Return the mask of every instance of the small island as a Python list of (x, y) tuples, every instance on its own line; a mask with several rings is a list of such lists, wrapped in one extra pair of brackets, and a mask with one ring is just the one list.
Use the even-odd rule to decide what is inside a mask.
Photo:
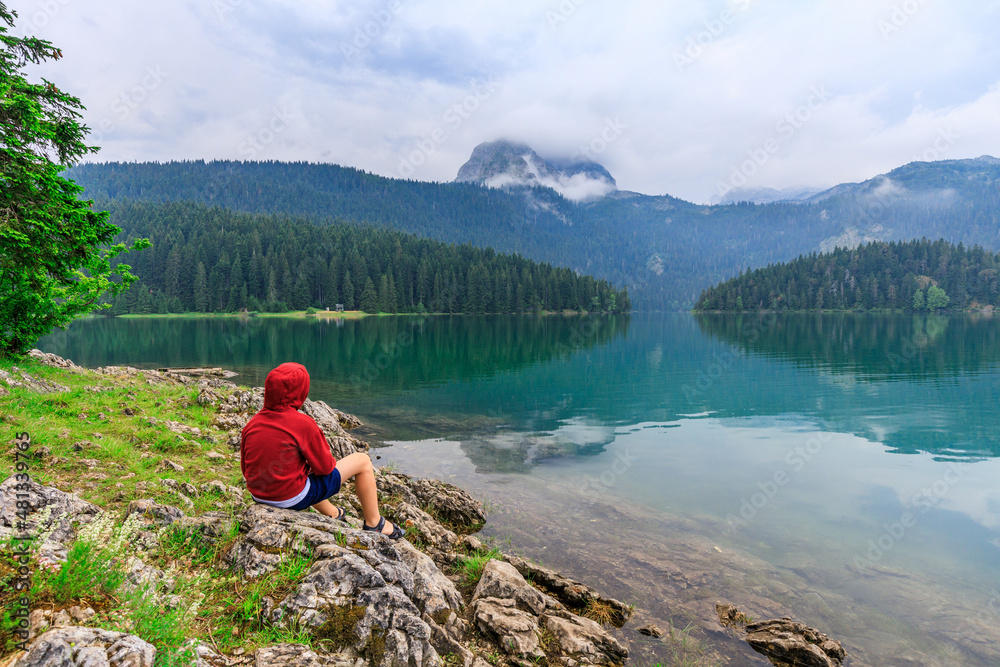
[(787, 312), (810, 311), (909, 312), (932, 312), (943, 311), (992, 313), (1000, 304), (1000, 255), (976, 246), (968, 248), (943, 241), (921, 240), (906, 242), (874, 242), (854, 248), (839, 248), (829, 253), (804, 255), (795, 260), (741, 273), (736, 277), (703, 291), (694, 308), (695, 312)]

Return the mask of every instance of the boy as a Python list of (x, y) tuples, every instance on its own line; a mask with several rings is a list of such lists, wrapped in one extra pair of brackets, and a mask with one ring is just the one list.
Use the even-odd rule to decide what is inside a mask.
[(376, 486), (371, 459), (366, 453), (356, 452), (336, 462), (322, 431), (313, 419), (299, 411), (309, 392), (310, 379), (305, 367), (296, 363), (284, 363), (270, 372), (266, 378), (263, 409), (251, 418), (242, 430), (241, 445), (241, 467), (249, 491), (256, 502), (280, 508), (303, 510), (311, 506), (327, 516), (343, 520), (345, 511), (332, 505), (328, 499), (339, 491), (342, 480), (354, 478), (356, 489), (364, 514), (363, 530), (378, 532), (394, 540), (403, 537), (404, 531), (381, 517), (377, 501)]

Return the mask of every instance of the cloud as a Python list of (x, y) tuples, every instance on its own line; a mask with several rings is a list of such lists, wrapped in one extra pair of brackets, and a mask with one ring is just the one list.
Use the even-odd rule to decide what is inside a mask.
[[(777, 133), (779, 121), (808, 102), (813, 87), (825, 86), (831, 97), (750, 177), (746, 187), (821, 187), (869, 178), (929, 153), (949, 126), (956, 139), (940, 157), (957, 158), (1000, 153), (1000, 46), (992, 32), (1000, 17), (997, 3), (909, 3), (909, 14), (890, 0), (820, 0), (812, 2), (638, 0), (629, 3), (517, 0), (487, 6), (428, 0), (363, 0), (349, 4), (312, 0), (211, 0), (153, 4), (108, 0), (24, 0), (9, 4), (23, 15), (21, 25), (63, 49), (66, 58), (33, 70), (81, 97), (87, 107), (86, 122), (95, 130), (102, 122), (100, 160), (247, 158), (246, 143), (263, 134), (276, 113), (295, 112), (281, 132), (257, 149), (255, 158), (330, 161), (396, 177), (401, 161), (440, 129), (446, 131), (411, 177), (423, 180), (451, 180), (477, 144), (502, 137), (523, 141), (545, 156), (572, 155), (599, 138), (609, 119), (619, 118), (628, 128), (596, 157), (616, 177), (620, 188), (707, 202), (751, 154)], [(504, 86), (455, 123), (446, 121), (447, 112), (470, 95), (475, 80), (493, 77)], [(122, 96), (137, 91), (150, 67), (168, 73), (163, 80), (123, 113)], [(577, 196), (587, 196), (599, 186), (587, 181), (556, 184)]]

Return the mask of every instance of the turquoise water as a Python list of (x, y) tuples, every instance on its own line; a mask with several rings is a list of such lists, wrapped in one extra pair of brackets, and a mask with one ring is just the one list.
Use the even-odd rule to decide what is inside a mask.
[[(690, 626), (692, 634), (732, 657), (729, 664), (760, 664), (756, 657), (719, 633), (712, 614), (718, 600), (740, 604), (756, 618), (791, 615), (842, 639), (857, 665), (1000, 665), (1000, 320), (990, 318), (880, 315), (795, 315), (776, 317), (637, 315), (628, 318), (499, 317), (375, 318), (342, 322), (302, 320), (84, 320), (38, 345), (84, 365), (226, 366), (243, 374), (239, 381), (259, 385), (270, 368), (288, 359), (305, 363), (314, 377), (311, 394), (368, 421), (367, 438), (386, 444), (375, 453), (411, 473), (446, 478), (490, 499), (493, 511), (485, 532), (525, 553), (636, 604), (661, 625)], [(669, 661), (677, 646), (643, 640), (625, 630), (636, 656)]]

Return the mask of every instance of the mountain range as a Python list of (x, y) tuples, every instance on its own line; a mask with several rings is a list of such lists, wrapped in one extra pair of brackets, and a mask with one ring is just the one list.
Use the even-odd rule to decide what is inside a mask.
[[(193, 201), (240, 211), (305, 217), (320, 225), (334, 220), (385, 227), (453, 243), (468, 243), (563, 266), (629, 287), (635, 310), (675, 310), (691, 308), (703, 289), (746, 270), (837, 247), (852, 247), (869, 240), (907, 240), (924, 237), (1000, 250), (1000, 160), (986, 156), (975, 159), (912, 163), (860, 183), (842, 184), (820, 193), (761, 205), (747, 200), (709, 206), (697, 205), (668, 195), (654, 196), (621, 190), (608, 170), (594, 161), (544, 159), (526, 145), (500, 140), (478, 146), (453, 183), (432, 183), (386, 178), (348, 167), (328, 164), (273, 162), (197, 161), (157, 163), (98, 163), (78, 165), (67, 172), (100, 207), (121, 200), (158, 201)], [(128, 219), (115, 220), (127, 233)]]

